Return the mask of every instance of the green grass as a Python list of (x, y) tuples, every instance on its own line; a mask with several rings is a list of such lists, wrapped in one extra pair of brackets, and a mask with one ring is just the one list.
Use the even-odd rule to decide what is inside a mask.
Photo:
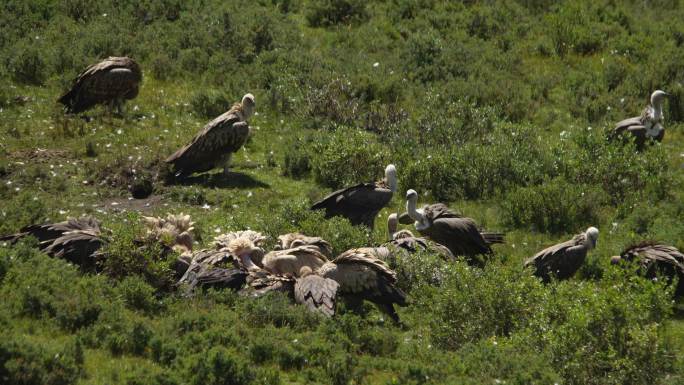
[[(343, 310), (335, 320), (320, 320), (278, 296), (256, 301), (216, 291), (189, 299), (127, 281), (83, 276), (61, 261), (51, 261), (27, 247), (0, 247), (0, 290), (8, 295), (1, 306), (0, 378), (26, 383), (133, 384), (223, 383), (227, 375), (237, 383), (329, 383), (384, 384), (459, 383), (668, 384), (684, 382), (684, 324), (682, 308), (661, 285), (622, 275), (610, 268), (608, 260), (630, 242), (651, 237), (684, 249), (683, 199), (684, 90), (681, 85), (684, 10), (679, 6), (572, 1), (562, 5), (530, 1), (465, 4), (398, 0), (382, 2), (334, 1), (319, 3), (295, 0), (247, 2), (159, 2), (144, 9), (131, 2), (89, 2), (10, 1), (0, 7), (0, 24), (9, 26), (0, 40), (0, 77), (6, 84), (0, 95), (0, 234), (12, 233), (26, 224), (88, 214), (98, 217), (117, 239), (133, 238), (138, 214), (189, 213), (196, 222), (202, 248), (218, 232), (251, 228), (273, 236), (298, 229), (330, 239), (336, 251), (385, 242), (387, 214), (404, 210), (403, 194), (398, 192), (369, 233), (306, 212), (309, 204), (339, 186), (380, 177), (386, 163), (397, 163), (401, 191), (416, 187), (423, 202), (443, 201), (492, 231), (506, 230), (506, 245), (495, 246), (496, 261), (483, 272), (457, 264), (447, 267), (430, 255), (398, 262), (411, 305), (399, 311), (406, 327), (394, 327), (369, 305), (361, 316)], [(234, 177), (225, 180), (217, 170), (186, 185), (168, 185), (156, 177), (161, 160), (186, 143), (218, 111), (226, 110), (246, 92), (255, 93), (258, 114), (249, 121), (255, 135), (233, 158)], [(55, 101), (82, 67), (104, 56), (130, 54), (141, 63), (145, 78), (138, 98), (127, 103), (124, 118), (112, 117), (99, 107), (85, 113), (90, 119), (64, 115)], [(574, 280), (543, 286), (521, 269), (522, 261), (544, 247), (571, 236), (592, 224), (601, 230), (598, 246)], [(655, 87), (674, 93), (665, 110), (667, 133), (663, 143), (640, 153), (603, 140), (604, 131), (619, 119), (638, 114)], [(126, 187), (134, 178), (154, 179), (155, 191), (150, 206), (130, 199)], [(31, 366), (36, 376), (49, 376), (57, 351), (63, 356), (64, 377), (17, 378), (19, 361)], [(46, 284), (27, 288), (9, 276), (41, 281), (30, 274), (39, 267)], [(126, 303), (125, 284), (140, 291), (144, 306)], [(99, 312), (92, 320), (74, 328), (72, 319), (94, 308)], [(31, 312), (26, 298), (43, 302), (48, 310)], [(555, 195), (582, 202), (553, 205)], [(102, 294), (94, 299), (78, 292), (85, 287)]]

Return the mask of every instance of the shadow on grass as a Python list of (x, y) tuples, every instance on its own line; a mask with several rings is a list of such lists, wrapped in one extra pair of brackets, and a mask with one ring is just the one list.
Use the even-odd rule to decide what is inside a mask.
[(170, 183), (172, 185), (200, 185), (209, 188), (256, 188), (261, 187), (266, 188), (270, 188), (270, 185), (258, 180), (247, 174), (236, 172), (229, 172), (227, 176), (221, 172), (217, 173), (209, 174), (203, 174), (184, 178)]

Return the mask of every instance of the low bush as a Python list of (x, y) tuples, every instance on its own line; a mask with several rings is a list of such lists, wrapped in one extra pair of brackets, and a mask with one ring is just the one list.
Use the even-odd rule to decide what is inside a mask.
[(4, 333), (0, 339), (0, 379), (5, 383), (19, 385), (64, 385), (76, 383), (84, 375), (83, 360), (83, 349), (78, 340), (73, 339), (64, 345), (51, 341), (38, 341), (18, 335), (8, 335)]
[(598, 225), (599, 211), (607, 202), (608, 198), (602, 190), (585, 185), (572, 184), (561, 178), (556, 178), (537, 186), (519, 188), (507, 194), (501, 205), (503, 223), (509, 226), (526, 228), (535, 231), (560, 233), (567, 232), (572, 232), (590, 225)]
[(359, 0), (326, 0), (322, 1), (312, 1), (307, 3), (306, 14), (306, 19), (309, 25), (313, 27), (324, 27), (339, 24), (348, 24), (361, 21), (367, 18), (366, 2)]

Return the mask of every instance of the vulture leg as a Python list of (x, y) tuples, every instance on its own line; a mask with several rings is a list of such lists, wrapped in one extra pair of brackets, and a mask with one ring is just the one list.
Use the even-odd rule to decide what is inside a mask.
[(392, 303), (376, 303), (376, 307), (382, 312), (388, 315), (396, 325), (401, 323), (399, 317), (394, 308)]
[(223, 169), (223, 174), (224, 176), (228, 176), (230, 172), (230, 164), (232, 157), (232, 153), (229, 153), (226, 157)]

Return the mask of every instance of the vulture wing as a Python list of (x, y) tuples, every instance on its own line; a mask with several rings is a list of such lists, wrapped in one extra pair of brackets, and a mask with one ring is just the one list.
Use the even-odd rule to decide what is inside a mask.
[(258, 232), (251, 230), (246, 230), (242, 231), (236, 231), (222, 234), (214, 238), (213, 245), (218, 249), (228, 247), (229, 243), (233, 240), (240, 238), (246, 238), (250, 240), (254, 245), (258, 247), (262, 247), (264, 243), (268, 238), (268, 237)]
[[(480, 233), (474, 221), (469, 218), (458, 218), (450, 217), (435, 220), (429, 228), (424, 231), (427, 236), (433, 240), (447, 247), (453, 255), (462, 255), (468, 257), (473, 257), (477, 255), (491, 254), (492, 250)], [(476, 261), (471, 258), (471, 262), (482, 264), (478, 261)]]
[(537, 254), (525, 261), (525, 266), (534, 266), (536, 270), (534, 274), (542, 278), (546, 283), (550, 280), (552, 275), (560, 279), (570, 278), (581, 266), (585, 259), (587, 250), (584, 244), (585, 234), (578, 234), (571, 240), (554, 245), (539, 252)]
[(165, 162), (173, 164), (175, 175), (181, 177), (190, 175), (194, 173), (207, 171), (226, 162), (231, 154), (238, 151), (248, 139), (250, 131), (247, 122), (239, 121), (238, 115), (231, 110), (221, 115), (210, 122), (196, 135), (190, 143), (183, 147), (167, 158)]
[(296, 281), (294, 288), (294, 293), (295, 301), (306, 306), (310, 311), (317, 312), (329, 317), (334, 316), (336, 308), (336, 300), (339, 284), (334, 280), (311, 274)]
[(462, 215), (450, 209), (445, 205), (441, 203), (437, 203), (435, 204), (427, 205), (423, 208), (423, 212), (425, 216), (429, 219), (433, 221), (440, 219), (451, 218), (463, 218)]
[(142, 73), (137, 63), (128, 57), (110, 57), (100, 62), (90, 66), (79, 75), (69, 91), (59, 98), (58, 102), (63, 103), (69, 113), (78, 113), (86, 110), (97, 104), (116, 99), (133, 99), (138, 95), (139, 85), (142, 80)]
[(47, 246), (44, 249), (45, 253), (51, 256), (64, 259), (81, 267), (87, 269), (95, 269), (97, 260), (97, 251), (106, 243), (99, 237), (99, 232), (95, 232), (86, 230), (69, 231), (54, 240), (44, 241), (41, 245)]
[(193, 275), (192, 279), (189, 283), (189, 291), (195, 290), (193, 288), (199, 287), (203, 289), (213, 288), (218, 289), (224, 289), (239, 290), (246, 282), (248, 273), (241, 269), (205, 268), (199, 274)]
[(295, 282), (294, 278), (274, 275), (268, 273), (262, 270), (263, 271), (250, 272), (247, 281), (248, 286), (239, 292), (243, 295), (253, 297), (260, 297), (271, 292), (281, 292), (286, 294), (291, 297), (293, 296)]
[(363, 183), (336, 191), (330, 194), (314, 204), (310, 209), (317, 210), (321, 209), (325, 210), (325, 217), (330, 218), (334, 216), (341, 216), (349, 219), (352, 225), (365, 225), (372, 229), (374, 221), (379, 211), (389, 203), (393, 195), (392, 191), (386, 188), (380, 187), (374, 183)]

